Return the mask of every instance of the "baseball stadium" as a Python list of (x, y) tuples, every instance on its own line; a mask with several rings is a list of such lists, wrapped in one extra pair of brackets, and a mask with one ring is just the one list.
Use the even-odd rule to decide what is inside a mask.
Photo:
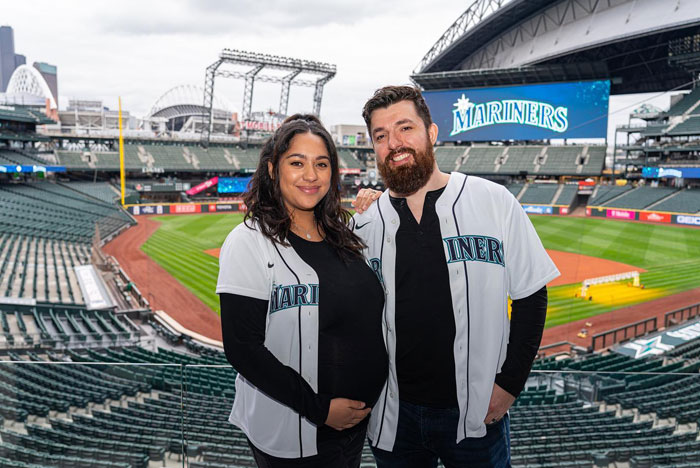
[[(544, 336), (525, 389), (510, 409), (512, 467), (700, 468), (700, 1), (613, 0), (473, 0), (446, 31), (427, 31), (438, 39), (405, 78), (422, 91), (440, 131), (434, 153), (440, 170), (480, 177), (505, 186), (522, 206), (561, 275), (547, 285), (549, 297)], [(227, 422), (235, 393), (235, 372), (223, 353), (219, 298), (216, 293), (219, 250), (230, 231), (244, 220), (243, 196), (257, 166), (263, 142), (295, 108), (288, 108), (291, 87), (313, 87), (313, 113), (320, 114), (324, 86), (339, 72), (333, 64), (224, 48), (206, 71), (203, 86), (183, 85), (164, 91), (135, 130), (133, 114), (107, 110), (99, 101), (75, 100), (63, 111), (46, 71), (21, 64), (11, 76), (0, 111), (0, 467), (120, 468), (175, 467), (216, 468), (257, 466), (242, 430)], [(385, 189), (365, 129), (331, 130), (338, 146), (343, 203), (348, 210), (359, 188)], [(665, 109), (642, 100), (622, 110), (627, 124), (611, 126), (610, 98), (643, 93), (668, 94)], [(257, 80), (281, 85), (279, 110), (256, 109), (252, 91)], [(233, 110), (214, 82), (245, 80), (243, 107)], [(361, 467), (376, 467), (371, 450), (365, 445)]]

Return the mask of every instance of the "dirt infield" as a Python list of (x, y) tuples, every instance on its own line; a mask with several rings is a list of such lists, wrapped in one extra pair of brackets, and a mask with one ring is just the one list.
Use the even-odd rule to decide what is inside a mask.
[[(663, 327), (663, 319), (666, 312), (695, 304), (700, 302), (700, 288), (687, 291), (635, 305), (550, 328), (544, 331), (542, 346), (556, 343), (562, 341), (567, 341), (585, 347), (591, 346), (592, 335), (626, 325), (648, 318), (657, 317), (657, 327)], [(588, 330), (587, 338), (580, 338), (576, 335), (584, 328)], [(590, 326), (585, 325), (590, 322)]]
[(113, 240), (106, 244), (103, 250), (108, 254), (114, 256), (142, 293), (148, 300), (154, 310), (163, 310), (183, 326), (193, 331), (213, 339), (221, 340), (221, 330), (220, 317), (153, 260), (140, 250), (141, 245), (156, 231), (159, 225), (149, 217), (139, 216), (137, 225), (133, 226)]
[(579, 283), (586, 279), (634, 271), (645, 272), (646, 270), (631, 265), (595, 257), (572, 253), (554, 250), (546, 250), (561, 273), (560, 276), (548, 284), (548, 286), (556, 286), (574, 283)]

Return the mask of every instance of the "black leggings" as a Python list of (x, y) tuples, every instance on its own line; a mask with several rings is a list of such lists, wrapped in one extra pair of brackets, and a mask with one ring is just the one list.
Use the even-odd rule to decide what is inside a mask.
[(361, 460), (363, 447), (366, 435), (366, 427), (359, 430), (350, 431), (346, 435), (319, 442), (318, 447), (318, 454), (310, 457), (298, 458), (281, 458), (268, 455), (257, 448), (248, 440), (249, 445), (259, 468), (359, 468)]

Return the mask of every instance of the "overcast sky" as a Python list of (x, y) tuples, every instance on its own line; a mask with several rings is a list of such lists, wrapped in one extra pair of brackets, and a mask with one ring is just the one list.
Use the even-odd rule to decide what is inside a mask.
[[(0, 0), (1, 11), (0, 24), (13, 26), (16, 52), (26, 55), (28, 63), (43, 61), (58, 66), (60, 108), (66, 107), (68, 98), (100, 99), (110, 108), (116, 108), (118, 95), (122, 97), (123, 107), (139, 118), (147, 115), (155, 101), (170, 88), (184, 84), (203, 86), (206, 66), (216, 61), (222, 48), (230, 48), (337, 64), (337, 75), (325, 87), (321, 115), (326, 126), (340, 123), (361, 124), (360, 108), (374, 90), (386, 84), (407, 84), (410, 74), (430, 47), (470, 4), (472, 0), (453, 1), (445, 0), (309, 0), (295, 1), (273, 0), (122, 0), (115, 2), (76, 0)], [(279, 108), (279, 85), (256, 83), (253, 111)], [(240, 112), (243, 90), (242, 80), (216, 80), (216, 96), (224, 99)], [(628, 110), (620, 110), (649, 98), (649, 96), (612, 97), (610, 127), (627, 120)], [(311, 111), (313, 88), (293, 87), (290, 95), (289, 112)], [(666, 94), (649, 101), (661, 107), (669, 107)]]

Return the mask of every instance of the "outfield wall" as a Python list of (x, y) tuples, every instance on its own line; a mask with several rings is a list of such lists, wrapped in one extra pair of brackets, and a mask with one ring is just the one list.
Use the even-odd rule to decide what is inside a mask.
[(568, 215), (571, 208), (567, 205), (543, 205), (523, 204), (522, 206), (526, 213), (530, 214), (547, 215)]
[(241, 199), (235, 199), (225, 202), (193, 203), (173, 203), (151, 204), (124, 205), (129, 213), (136, 216), (143, 215), (190, 214), (221, 212), (237, 212), (246, 210), (245, 205)]
[[(231, 212), (246, 211), (246, 207), (242, 200), (235, 199), (228, 202), (202, 203), (174, 203), (146, 204), (124, 205), (129, 213), (135, 216), (144, 215), (189, 214), (193, 214), (217, 212)], [(522, 206), (526, 213), (542, 215), (565, 215), (569, 214), (569, 207), (565, 205), (537, 205), (527, 204)], [(343, 207), (347, 209), (353, 209), (349, 202), (343, 201)]]
[(666, 223), (683, 225), (700, 226), (700, 216), (688, 214), (668, 212), (662, 212), (642, 210), (622, 209), (598, 206), (590, 206), (586, 208), (586, 215), (590, 217), (599, 217), (632, 221), (632, 220), (650, 222)]

